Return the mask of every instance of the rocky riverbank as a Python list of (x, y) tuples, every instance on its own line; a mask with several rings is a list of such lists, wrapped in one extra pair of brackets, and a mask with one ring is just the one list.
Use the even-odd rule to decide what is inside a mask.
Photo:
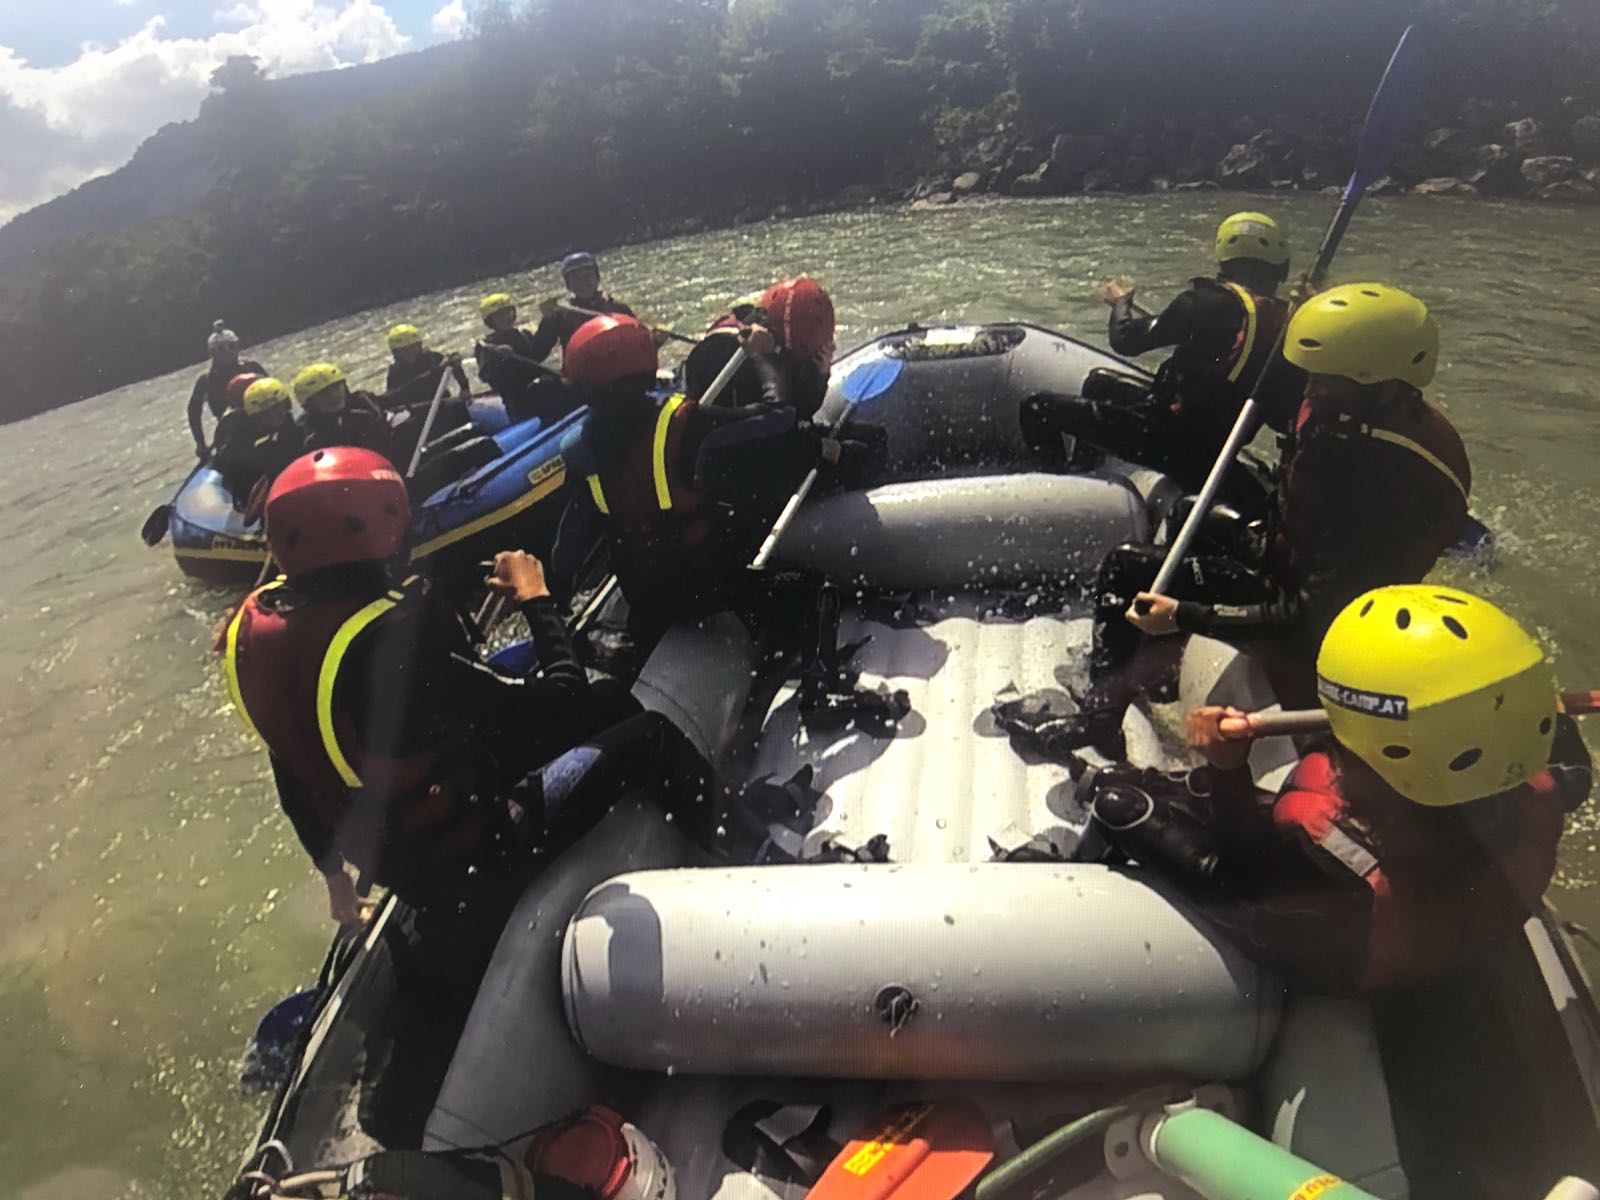
[[(1129, 118), (1102, 130), (1052, 129), (1032, 136), (1002, 125), (971, 143), (938, 148), (933, 162), (902, 195), (913, 202), (937, 206), (975, 195), (1035, 196), (1218, 189), (1264, 191), (1337, 189), (1346, 182), (1361, 125), (1336, 125), (1302, 117), (1276, 116), (1264, 122), (1243, 116), (1220, 124), (1200, 115), (1190, 120)], [(1375, 192), (1457, 196), (1518, 197), (1563, 204), (1600, 204), (1600, 106), (1569, 98), (1554, 112), (1533, 115), (1512, 104), (1469, 101), (1450, 114), (1431, 114), (1421, 133), (1404, 145)]]

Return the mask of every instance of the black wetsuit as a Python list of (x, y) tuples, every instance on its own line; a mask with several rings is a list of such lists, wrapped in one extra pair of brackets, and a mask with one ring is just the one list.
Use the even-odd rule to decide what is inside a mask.
[(285, 419), (277, 427), (267, 428), (242, 411), (231, 411), (224, 414), (215, 428), (212, 465), (222, 476), (223, 482), (237, 508), (243, 510), (257, 482), (262, 479), (272, 480), (291, 463), (306, 452), (304, 433), (292, 420)]
[[(735, 374), (726, 391), (713, 402), (716, 406), (745, 408), (763, 405), (788, 405), (805, 419), (813, 418), (825, 399), (829, 381), (828, 372), (814, 363), (799, 360), (780, 349), (771, 355), (748, 359)], [(739, 347), (739, 341), (733, 327), (710, 331), (687, 355), (683, 367), (685, 392), (694, 399), (702, 396)]]
[(442, 353), (432, 350), (423, 350), (409, 362), (398, 360), (392, 362), (388, 369), (382, 401), (384, 407), (391, 408), (429, 404), (446, 369), (453, 374), (459, 396), (470, 396), (471, 386), (465, 369), (458, 361), (452, 365)]
[[(377, 403), (377, 398), (365, 391), (351, 391), (344, 408), (334, 414), (303, 410), (297, 420), (305, 436), (305, 450), (309, 451), (334, 446), (350, 446), (368, 449), (394, 460), (398, 456), (388, 420)], [(396, 465), (403, 469), (407, 464), (402, 462)]]
[(1129, 298), (1114, 304), (1109, 321), (1109, 341), (1114, 352), (1131, 357), (1169, 346), (1175, 348), (1148, 393), (1137, 392), (1113, 382), (1107, 393), (1074, 397), (1045, 393), (1024, 400), (1020, 413), (1024, 434), (1047, 465), (1068, 469), (1090, 465), (1075, 445), (1069, 458), (1062, 437), (1096, 446), (1139, 464), (1164, 471), (1191, 493), (1200, 489), (1258, 377), (1261, 420), (1282, 434), (1289, 430), (1304, 390), (1304, 374), (1273, 352), (1288, 311), (1284, 302), (1264, 292), (1249, 292), (1250, 312), (1232, 280), (1196, 279), (1189, 289), (1179, 294), (1158, 316), (1140, 315)]
[(228, 408), (226, 389), (228, 382), (240, 374), (267, 375), (266, 368), (253, 360), (242, 360), (225, 367), (215, 363), (197, 376), (187, 407), (187, 419), (196, 446), (204, 446), (206, 442), (202, 418), (204, 410), (209, 407), (214, 418), (220, 420)]
[(485, 385), (500, 395), (512, 424), (537, 418), (548, 427), (580, 407), (582, 399), (556, 373), (540, 365), (550, 348), (540, 351), (535, 335), (522, 328), (489, 331), (481, 340), (481, 346), (507, 346), (515, 357), (503, 357), (481, 348), (477, 354), (479, 374)]
[(558, 344), (564, 350), (571, 338), (583, 324), (592, 319), (592, 314), (598, 314), (634, 317), (635, 313), (628, 304), (604, 294), (580, 301), (573, 297), (570, 303), (589, 312), (579, 312), (564, 306), (542, 318), (532, 337), (528, 356), (542, 363), (554, 350)]

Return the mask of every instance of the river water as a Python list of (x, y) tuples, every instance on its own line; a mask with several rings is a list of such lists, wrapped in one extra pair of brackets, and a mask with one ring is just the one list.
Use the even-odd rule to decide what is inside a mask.
[[(259, 1014), (314, 975), (329, 934), (322, 889), (279, 811), (260, 755), (227, 707), (209, 650), (214, 626), (234, 594), (184, 580), (167, 550), (145, 550), (136, 531), (191, 463), (183, 410), (193, 369), (121, 389), (4, 429), (0, 483), (0, 658), (12, 683), (0, 698), (0, 761), (13, 778), (0, 794), (0, 1036), (0, 1193), (39, 1200), (216, 1195), (232, 1172), (261, 1106), (237, 1091), (237, 1058)], [(1600, 212), (1441, 200), (1372, 199), (1362, 211), (1334, 271), (1338, 280), (1380, 279), (1416, 290), (1441, 319), (1444, 367), (1432, 393), (1462, 432), (1474, 459), (1475, 509), (1500, 536), (1494, 570), (1452, 578), (1508, 606), (1544, 636), (1566, 686), (1600, 686), (1600, 623), (1589, 569), (1600, 560), (1600, 409), (1594, 400), (1600, 284), (1588, 251), (1600, 242)], [(842, 348), (911, 320), (1030, 320), (1101, 340), (1105, 311), (1093, 294), (1105, 274), (1131, 275), (1154, 305), (1206, 267), (1211, 229), (1238, 199), (1203, 195), (1001, 203), (925, 211), (874, 211), (772, 223), (627, 248), (606, 255), (607, 284), (652, 318), (692, 332), (733, 298), (780, 274), (808, 271), (828, 283), (839, 305)], [(558, 291), (555, 271), (545, 268), (372, 311), (249, 349), (281, 374), (320, 357), (341, 361), (356, 382), (381, 386), (386, 326), (413, 319), (439, 348), (468, 348), (477, 328), (476, 295), (503, 288), (533, 299)], [(1568, 835), (1558, 887), (1567, 914), (1600, 921), (1595, 815), (1588, 813)], [(1333, 201), (1296, 197), (1258, 200), (1288, 223), (1299, 261), (1312, 252)]]

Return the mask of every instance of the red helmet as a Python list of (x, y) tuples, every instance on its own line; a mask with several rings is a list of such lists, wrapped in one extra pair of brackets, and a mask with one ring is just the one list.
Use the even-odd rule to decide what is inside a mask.
[(265, 508), (267, 540), (272, 554), (285, 573), (292, 577), (329, 566), (387, 559), (399, 551), (410, 522), (410, 504), (404, 480), (387, 458), (369, 450), (350, 447), (330, 447), (299, 457), (277, 477), (268, 495)]
[(244, 394), (250, 385), (265, 377), (257, 373), (240, 373), (232, 377), (226, 385), (225, 394), (228, 408), (239, 409), (243, 407)]
[(801, 359), (817, 359), (833, 348), (835, 339), (835, 313), (832, 299), (820, 285), (806, 275), (773, 284), (762, 294), (760, 305), (767, 313), (768, 325), (780, 347)]
[(563, 372), (567, 379), (580, 387), (598, 389), (633, 375), (654, 375), (660, 364), (654, 333), (648, 327), (635, 319), (627, 316), (604, 315), (589, 319), (573, 335), (563, 351)]

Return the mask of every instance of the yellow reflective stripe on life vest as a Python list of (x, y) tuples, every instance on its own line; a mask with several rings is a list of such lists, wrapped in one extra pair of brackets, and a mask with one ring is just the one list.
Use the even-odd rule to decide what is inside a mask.
[(1238, 382), (1250, 360), (1254, 347), (1258, 330), (1258, 309), (1253, 295), (1245, 288), (1235, 283), (1228, 282), (1224, 285), (1239, 298), (1244, 307), (1245, 315), (1244, 340), (1234, 365), (1227, 377), (1228, 382)]
[[(230, 621), (226, 632), (222, 668), (228, 695), (236, 711), (252, 737), (265, 743), (244, 702), (239, 681), (237, 654), (238, 638), (243, 617), (251, 597), (247, 597)], [(281, 579), (260, 588), (253, 596), (284, 586)]]
[(1369, 437), (1409, 450), (1437, 469), (1455, 488), (1461, 496), (1464, 502), (1469, 499), (1467, 486), (1445, 462), (1417, 441), (1391, 430), (1371, 427), (1367, 427), (1363, 430)]
[(654, 436), (652, 457), (655, 488), (658, 505), (662, 511), (669, 511), (673, 508), (666, 458), (666, 446), (672, 418), (685, 401), (685, 395), (680, 393), (672, 396), (663, 404), (657, 419)]
[(610, 509), (598, 474), (588, 476), (588, 484), (595, 503), (601, 514), (610, 516)]
[(344, 783), (351, 788), (361, 788), (362, 781), (344, 754), (338, 740), (333, 718), (333, 700), (340, 667), (351, 644), (369, 625), (396, 606), (405, 596), (401, 591), (391, 591), (385, 596), (368, 604), (346, 620), (333, 637), (324, 656), (318, 679), (316, 701), (316, 718), (326, 754)]

